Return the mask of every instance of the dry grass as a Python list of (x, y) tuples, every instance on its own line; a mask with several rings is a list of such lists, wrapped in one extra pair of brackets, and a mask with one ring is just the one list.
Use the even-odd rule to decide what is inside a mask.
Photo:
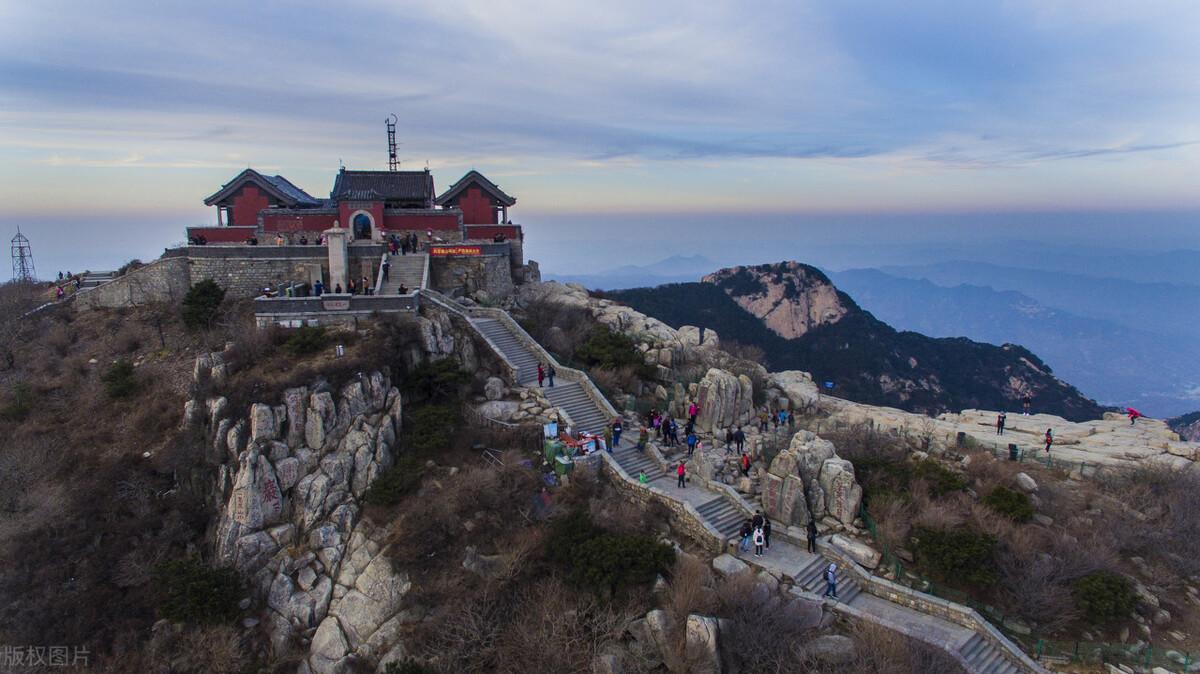
[(849, 631), (856, 643), (857, 658), (854, 662), (838, 667), (820, 670), (831, 674), (900, 674), (906, 672), (914, 674), (961, 674), (962, 668), (943, 652), (873, 624), (862, 622), (851, 626)]
[(677, 624), (683, 623), (691, 613), (710, 614), (717, 602), (716, 587), (710, 567), (698, 558), (691, 555), (678, 556), (667, 585), (667, 590), (663, 598), (664, 607), (671, 615)]

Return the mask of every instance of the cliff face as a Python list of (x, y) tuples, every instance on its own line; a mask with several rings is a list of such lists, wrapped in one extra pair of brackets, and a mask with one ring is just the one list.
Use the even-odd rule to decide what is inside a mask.
[(801, 337), (818, 326), (836, 323), (849, 313), (850, 309), (842, 300), (838, 291), (824, 274), (813, 267), (792, 261), (772, 265), (744, 266), (723, 269), (703, 277), (702, 282), (715, 284), (723, 290), (741, 307), (758, 318), (771, 330), (782, 337), (789, 339)]
[(821, 271), (794, 261), (775, 264), (725, 269), (706, 276), (704, 282), (610, 292), (608, 296), (675, 327), (686, 324), (717, 330), (723, 341), (756, 346), (763, 350), (763, 364), (771, 371), (798, 370), (810, 372), (818, 383), (832, 383), (831, 394), (859, 402), (930, 414), (974, 408), (1020, 411), (1027, 396), (1034, 410), (1074, 420), (1099, 419), (1104, 409), (1059, 378), (1033, 353), (1017, 344), (993, 345), (960, 338), (931, 338), (917, 333), (897, 331), (858, 306), (852, 298), (837, 289)]

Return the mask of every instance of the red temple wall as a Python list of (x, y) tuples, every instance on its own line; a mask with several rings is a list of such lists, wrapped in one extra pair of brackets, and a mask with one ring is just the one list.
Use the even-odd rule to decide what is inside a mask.
[(463, 224), (496, 224), (498, 220), (498, 214), (492, 201), (477, 185), (471, 185), (459, 196), (457, 206), (463, 211)]
[(436, 232), (459, 231), (459, 220), (457, 214), (437, 215), (399, 215), (389, 214), (384, 216), (384, 230), (395, 231), (409, 230), (421, 232), (431, 229)]
[(338, 217), (337, 213), (329, 211), (324, 211), (318, 214), (292, 215), (277, 215), (268, 211), (263, 214), (263, 230), (267, 232), (296, 232), (300, 231), (313, 232), (319, 232), (331, 228)]
[(466, 232), (467, 238), (471, 240), (482, 239), (491, 240), (498, 234), (502, 234), (510, 241), (521, 241), (521, 227), (518, 225), (469, 225)]
[(239, 226), (256, 226), (259, 212), (270, 207), (270, 199), (255, 186), (249, 184), (242, 187), (233, 198), (230, 210), (230, 221), (226, 225)]

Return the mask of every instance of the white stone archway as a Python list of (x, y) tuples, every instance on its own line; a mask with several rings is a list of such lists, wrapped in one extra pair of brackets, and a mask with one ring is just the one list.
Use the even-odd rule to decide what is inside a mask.
[[(349, 230), (351, 234), (352, 240), (362, 240), (379, 241), (381, 238), (381, 232), (371, 212), (363, 209), (359, 209), (352, 212), (348, 219)], [(360, 238), (359, 233), (359, 228), (360, 216), (364, 216), (369, 223), (369, 236), (364, 238)]]

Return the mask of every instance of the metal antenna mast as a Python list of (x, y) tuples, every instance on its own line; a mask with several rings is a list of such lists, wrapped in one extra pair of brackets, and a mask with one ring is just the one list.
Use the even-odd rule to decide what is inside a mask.
[(396, 132), (397, 116), (393, 113), (384, 121), (387, 127), (388, 141), (389, 165), (389, 171), (398, 171), (399, 163), (397, 153)]
[(12, 269), (13, 280), (20, 282), (33, 282), (36, 276), (30, 243), (28, 239), (21, 233), (18, 226), (18, 231), (11, 241)]

